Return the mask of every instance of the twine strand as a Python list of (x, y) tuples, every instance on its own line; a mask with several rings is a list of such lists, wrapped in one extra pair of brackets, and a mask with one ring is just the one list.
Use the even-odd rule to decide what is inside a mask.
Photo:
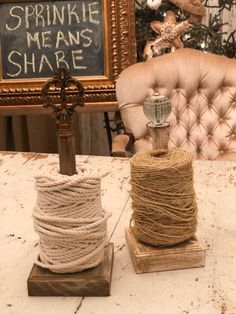
[(139, 240), (152, 245), (161, 246), (170, 246), (187, 240), (195, 234), (197, 226), (197, 207), (195, 194), (193, 186), (193, 178), (192, 159), (191, 155), (184, 151), (179, 149), (170, 149), (167, 151), (156, 151), (152, 152), (138, 153), (131, 158), (131, 183), (132, 187), (131, 192), (133, 212), (131, 222), (134, 226), (134, 231), (135, 235)]
[(104, 254), (104, 248), (107, 243), (107, 221), (109, 214), (102, 208), (101, 201), (101, 189), (100, 178), (82, 173), (68, 177), (53, 171), (51, 173), (36, 176), (36, 189), (38, 193), (36, 206), (33, 210), (34, 229), (39, 234), (39, 258), (37, 259), (36, 264), (53, 272), (64, 273), (78, 272), (90, 268), (97, 266), (103, 258)]

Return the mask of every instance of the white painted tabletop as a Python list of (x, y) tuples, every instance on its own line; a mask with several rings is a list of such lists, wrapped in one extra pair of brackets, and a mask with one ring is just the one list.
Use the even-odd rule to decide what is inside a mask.
[(115, 249), (111, 293), (111, 297), (27, 297), (27, 279), (38, 252), (37, 244), (38, 238), (33, 229), (32, 217), (31, 213), (36, 199), (36, 192), (34, 188), (34, 175), (51, 167), (58, 167), (58, 157), (54, 155), (48, 155), (32, 153), (0, 153), (0, 314), (16, 314), (93, 314), (172, 314), (179, 313), (216, 314), (236, 314), (236, 162), (228, 161), (198, 161), (194, 162), (195, 176), (195, 188), (197, 195), (199, 211), (199, 219), (197, 235), (200, 241), (206, 249), (207, 255), (205, 268), (200, 268), (136, 275), (127, 248), (124, 235), (124, 228), (129, 225), (131, 213), (131, 203), (129, 193), (129, 160), (120, 158), (84, 156), (77, 156), (77, 164), (83, 164), (96, 170), (103, 176), (102, 183), (102, 197), (103, 207), (113, 214), (108, 222), (108, 230), (110, 241), (114, 243)]

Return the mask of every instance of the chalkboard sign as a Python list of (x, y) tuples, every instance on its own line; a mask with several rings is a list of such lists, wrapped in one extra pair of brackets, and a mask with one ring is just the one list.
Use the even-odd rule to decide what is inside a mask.
[(102, 16), (103, 16), (101, 0), (96, 1), (92, 0), (86, 1), (71, 0), (69, 1), (60, 1), (32, 3), (6, 3), (0, 5), (1, 27), (0, 25), (2, 60), (2, 77), (5, 79), (34, 78), (49, 77), (53, 75), (58, 67), (66, 67), (72, 76), (97, 75), (104, 75), (104, 62), (102, 24)]
[[(68, 69), (71, 76), (80, 80), (85, 87), (85, 102), (93, 105), (102, 104), (116, 104), (115, 83), (120, 72), (136, 61), (135, 30), (135, 0), (66, 0), (60, 1), (38, 0), (0, 0), (0, 113), (10, 108), (21, 112), (18, 107), (25, 108), (42, 107), (41, 89), (46, 80), (54, 76), (57, 68), (64, 67)], [(56, 89), (52, 91), (55, 103), (59, 101), (59, 93)], [(73, 87), (69, 91), (72, 98), (74, 94)]]

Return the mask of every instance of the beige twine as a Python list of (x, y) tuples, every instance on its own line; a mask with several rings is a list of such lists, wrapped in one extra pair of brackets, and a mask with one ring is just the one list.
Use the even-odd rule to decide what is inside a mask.
[(184, 151), (179, 149), (170, 149), (165, 153), (161, 150), (152, 152), (138, 153), (131, 158), (131, 183), (132, 187), (131, 191), (133, 212), (132, 219), (134, 226), (134, 232), (137, 238), (142, 241), (149, 244), (159, 246), (167, 246), (176, 244), (184, 241), (190, 238), (195, 234), (197, 225), (197, 208), (195, 194), (193, 186), (193, 178), (192, 159), (191, 155)]
[(93, 176), (88, 176), (81, 172), (72, 176), (65, 176), (55, 172), (36, 176), (36, 188), (38, 192), (37, 203), (33, 211), (34, 227), (40, 238), (39, 243), (39, 258), (36, 262), (37, 265), (49, 269), (53, 272), (60, 273), (76, 272), (97, 266), (101, 261), (104, 255), (104, 249), (107, 239), (107, 220), (109, 216), (107, 212), (102, 208), (101, 201), (101, 189), (100, 178)]

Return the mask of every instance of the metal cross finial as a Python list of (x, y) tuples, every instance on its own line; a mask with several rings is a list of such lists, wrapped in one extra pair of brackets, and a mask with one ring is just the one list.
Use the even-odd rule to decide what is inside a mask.
[[(48, 108), (49, 107), (53, 109), (53, 115), (56, 119), (57, 123), (58, 143), (60, 170), (60, 174), (71, 175), (76, 174), (75, 153), (75, 149), (74, 136), (72, 126), (72, 117), (76, 106), (84, 106), (83, 100), (84, 90), (82, 83), (75, 79), (70, 77), (69, 72), (64, 68), (59, 68), (57, 74), (54, 78), (50, 79), (43, 85), (42, 90), (42, 97), (45, 103), (44, 107)], [(50, 95), (50, 88), (60, 88), (60, 103), (56, 105), (53, 101), (53, 90)], [(73, 103), (68, 103), (68, 88), (74, 86), (75, 86), (77, 90)]]
[[(64, 68), (59, 68), (57, 74), (54, 78), (50, 79), (46, 82), (42, 88), (42, 96), (45, 102), (45, 107), (51, 107), (54, 111), (54, 115), (58, 122), (66, 121), (70, 121), (75, 108), (77, 105), (82, 106), (84, 105), (82, 98), (84, 93), (84, 89), (82, 83), (75, 79), (70, 77), (69, 72)], [(73, 86), (77, 87), (78, 92), (75, 97), (74, 103), (70, 104), (67, 103), (67, 99), (66, 88), (70, 87)], [(56, 104), (52, 102), (49, 92), (51, 87), (60, 88), (60, 104)]]

